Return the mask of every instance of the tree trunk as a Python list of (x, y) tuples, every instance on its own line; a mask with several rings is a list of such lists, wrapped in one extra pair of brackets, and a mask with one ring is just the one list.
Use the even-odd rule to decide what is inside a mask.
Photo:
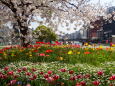
[(28, 27), (24, 28), (25, 29), (21, 28), (20, 31), (21, 37), (20, 38), (21, 42), (21, 46), (24, 47), (28, 47), (28, 46), (30, 43), (30, 38), (28, 32), (29, 28), (28, 30)]
[(23, 37), (21, 37), (21, 46), (24, 47), (29, 47), (27, 46), (31, 43), (28, 41), (27, 42), (27, 38)]

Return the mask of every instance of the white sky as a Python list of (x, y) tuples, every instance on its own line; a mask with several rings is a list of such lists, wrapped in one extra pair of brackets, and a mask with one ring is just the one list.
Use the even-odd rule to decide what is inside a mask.
[[(100, 4), (106, 6), (104, 5), (109, 6), (115, 6), (115, 0), (95, 0), (91, 0), (91, 3), (95, 3), (95, 4), (99, 2), (100, 1)], [(74, 28), (75, 28), (73, 24), (71, 24), (71, 26), (70, 24), (68, 28), (70, 28), (70, 30), (68, 32), (65, 28), (67, 27), (64, 25), (62, 26), (64, 26), (63, 28), (60, 24), (59, 27), (59, 29), (57, 30), (67, 33), (71, 33), (75, 32)], [(37, 23), (32, 23), (32, 26), (34, 29), (38, 26), (40, 25)], [(79, 30), (81, 28), (79, 27), (76, 29)], [(40, 19), (40, 18), (39, 17), (39, 19)], [(42, 19), (41, 18), (41, 20), (42, 20)]]

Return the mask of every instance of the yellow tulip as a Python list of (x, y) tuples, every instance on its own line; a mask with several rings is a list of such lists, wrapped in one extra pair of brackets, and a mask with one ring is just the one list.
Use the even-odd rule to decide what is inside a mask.
[(115, 49), (111, 47), (110, 50), (111, 51), (113, 51)]
[(91, 45), (88, 45), (88, 47), (91, 47)]
[(92, 50), (95, 50), (95, 48), (92, 48)]
[(28, 55), (31, 57), (32, 57), (32, 54)]
[(69, 51), (68, 54), (73, 54), (73, 52), (71, 51)]
[(98, 47), (102, 49), (104, 47), (101, 45)]
[(88, 43), (83, 44), (86, 46), (88, 46)]
[(88, 48), (83, 49), (86, 50), (88, 50)]
[(80, 54), (80, 52), (77, 52), (77, 54)]
[(62, 61), (63, 59), (63, 57), (59, 57), (56, 59)]

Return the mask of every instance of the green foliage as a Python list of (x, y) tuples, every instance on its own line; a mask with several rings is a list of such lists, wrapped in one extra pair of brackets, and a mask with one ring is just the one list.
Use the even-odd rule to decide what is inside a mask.
[(43, 25), (39, 26), (36, 28), (37, 29), (33, 31), (34, 39), (35, 37), (36, 41), (43, 41), (48, 42), (55, 41), (57, 39), (57, 35), (52, 31), (52, 29)]

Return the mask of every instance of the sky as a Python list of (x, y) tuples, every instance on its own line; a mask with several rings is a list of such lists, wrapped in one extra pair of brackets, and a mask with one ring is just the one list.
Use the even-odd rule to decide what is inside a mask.
[[(63, 27), (60, 25), (59, 26), (58, 30), (63, 32), (66, 33), (72, 33), (76, 31), (80, 30), (80, 26), (79, 28), (78, 26), (76, 30), (73, 29), (75, 28), (74, 24), (70, 24), (68, 28), (71, 28), (69, 31), (63, 28), (66, 28), (66, 26), (64, 24)], [(103, 5), (106, 6), (104, 5), (109, 6), (115, 6), (115, 0), (95, 0), (91, 0), (91, 3), (95, 3), (95, 4), (99, 2), (100, 1), (100, 5)], [(32, 23), (31, 27), (35, 29), (38, 25), (39, 27), (39, 24), (34, 22), (35, 23)], [(42, 20), (40, 17), (39, 20)]]

